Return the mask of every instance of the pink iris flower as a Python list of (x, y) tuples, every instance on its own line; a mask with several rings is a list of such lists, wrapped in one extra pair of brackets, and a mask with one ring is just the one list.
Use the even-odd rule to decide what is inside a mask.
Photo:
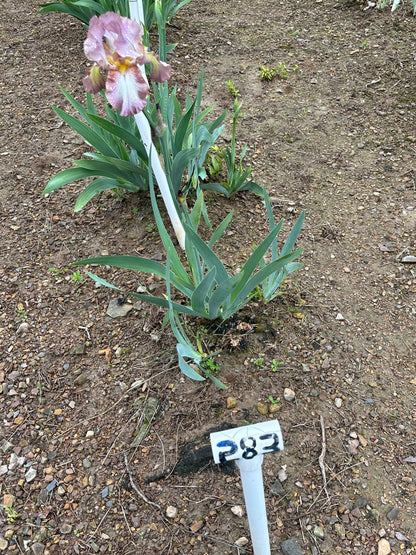
[[(83, 81), (86, 90), (93, 93), (98, 92), (105, 87), (107, 99), (115, 109), (119, 109), (122, 116), (130, 116), (138, 113), (144, 108), (149, 90), (148, 85), (141, 72), (139, 66), (149, 63), (153, 64), (150, 78), (158, 82), (163, 82), (168, 80), (170, 76), (170, 65), (160, 61), (158, 56), (153, 52), (148, 52), (142, 43), (143, 30), (141, 25), (135, 21), (112, 12), (106, 12), (98, 17), (94, 16), (90, 21), (87, 38), (84, 43), (84, 51), (88, 59), (94, 62)], [(108, 70), (106, 81), (101, 73), (100, 68)]]

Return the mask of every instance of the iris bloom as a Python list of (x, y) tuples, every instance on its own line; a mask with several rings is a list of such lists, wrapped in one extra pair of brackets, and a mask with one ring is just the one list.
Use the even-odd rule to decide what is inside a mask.
[[(84, 51), (88, 59), (94, 62), (83, 82), (87, 92), (98, 92), (105, 87), (107, 99), (115, 109), (119, 109), (122, 116), (130, 116), (138, 113), (144, 108), (149, 90), (147, 80), (143, 77), (140, 67), (147, 63), (153, 64), (150, 79), (159, 82), (167, 81), (170, 76), (170, 65), (160, 61), (158, 56), (153, 52), (148, 52), (142, 43), (143, 27), (135, 21), (112, 12), (106, 12), (98, 17), (94, 16), (90, 21), (87, 38), (84, 43)], [(99, 68), (108, 70), (107, 79), (105, 80)]]

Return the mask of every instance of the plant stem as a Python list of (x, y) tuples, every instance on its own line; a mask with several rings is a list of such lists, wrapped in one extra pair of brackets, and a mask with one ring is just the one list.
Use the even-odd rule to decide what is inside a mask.
[[(150, 125), (144, 113), (140, 112), (134, 116), (139, 131), (148, 156), (165, 205), (180, 246), (184, 251), (185, 247), (185, 231), (172, 198), (165, 172), (163, 169), (155, 147), (152, 141)], [(143, 7), (142, 0), (129, 1), (130, 17), (142, 24), (144, 19)], [(143, 77), (147, 82), (144, 66), (140, 66)]]

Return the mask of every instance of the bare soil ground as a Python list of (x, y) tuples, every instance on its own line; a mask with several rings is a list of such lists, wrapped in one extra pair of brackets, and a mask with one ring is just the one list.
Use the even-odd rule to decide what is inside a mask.
[[(189, 330), (200, 328), (206, 351), (222, 350), (216, 358), (218, 377), (229, 385), (226, 391), (185, 379), (177, 367), (174, 337), (162, 326), (163, 312), (137, 302), (125, 319), (110, 319), (105, 312), (114, 292), (98, 287), (83, 274), (79, 280), (69, 265), (75, 260), (104, 253), (166, 257), (154, 226), (148, 194), (96, 198), (79, 214), (72, 213), (79, 186), (71, 185), (45, 198), (40, 195), (49, 179), (87, 149), (83, 143), (53, 112), (51, 104), (68, 107), (59, 89), (60, 85), (83, 101), (82, 79), (87, 64), (81, 47), (86, 33), (79, 23), (64, 15), (38, 16), (35, 0), (3, 0), (1, 11), (1, 123), (0, 410), (0, 504), (10, 508), (0, 510), (0, 551), (7, 553), (222, 554), (252, 553), (251, 542), (238, 539), (250, 536), (246, 515), (236, 516), (230, 508), (245, 505), (239, 475), (234, 468), (217, 468), (205, 447), (209, 430), (278, 418), (284, 434), (285, 451), (266, 456), (263, 467), (272, 553), (281, 553), (284, 540), (293, 539), (304, 553), (412, 553), (416, 551), (416, 370), (415, 355), (416, 265), (403, 263), (403, 257), (416, 255), (416, 21), (407, 2), (393, 15), (348, 0), (192, 1), (169, 28), (170, 40), (179, 43), (169, 60), (181, 92), (194, 91), (201, 64), (205, 72), (204, 104), (231, 109), (232, 103), (225, 81), (232, 78), (244, 104), (245, 117), (237, 129), (240, 147), (247, 143), (255, 180), (270, 191), (276, 218), (285, 217), (285, 235), (303, 208), (308, 215), (298, 244), (304, 246), (303, 269), (284, 285), (281, 296), (267, 305), (253, 301), (231, 326), (218, 329), (188, 322)], [(220, 253), (236, 268), (268, 230), (265, 211), (261, 201), (249, 193), (230, 200), (209, 193), (206, 200), (216, 222), (234, 208), (235, 215)], [(96, 269), (124, 288), (137, 289), (138, 276), (113, 270)], [(267, 82), (259, 78), (260, 64), (272, 69), (284, 64), (290, 75)], [(162, 294), (164, 284), (152, 279), (146, 284)], [(150, 420), (148, 434), (139, 442), (138, 432)], [(284, 388), (294, 390), (295, 400), (284, 399)], [(227, 409), (227, 397), (236, 399), (235, 407)], [(276, 413), (269, 397), (279, 400)]]

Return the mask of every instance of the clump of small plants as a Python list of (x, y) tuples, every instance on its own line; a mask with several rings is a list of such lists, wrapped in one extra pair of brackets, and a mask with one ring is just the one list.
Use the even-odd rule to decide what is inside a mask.
[(236, 87), (233, 80), (231, 79), (225, 82), (226, 86), (227, 85), (229, 93), (232, 97), (236, 99), (241, 96), (240, 92), (239, 91)]
[[(267, 67), (263, 63), (260, 67), (260, 71), (259, 75), (261, 80), (265, 81), (269, 81), (273, 80), (273, 78), (277, 77), (281, 79), (287, 79), (290, 73), (290, 69), (283, 63), (279, 62), (276, 68)], [(298, 73), (300, 72), (298, 65), (295, 65), (292, 70), (293, 72)]]

